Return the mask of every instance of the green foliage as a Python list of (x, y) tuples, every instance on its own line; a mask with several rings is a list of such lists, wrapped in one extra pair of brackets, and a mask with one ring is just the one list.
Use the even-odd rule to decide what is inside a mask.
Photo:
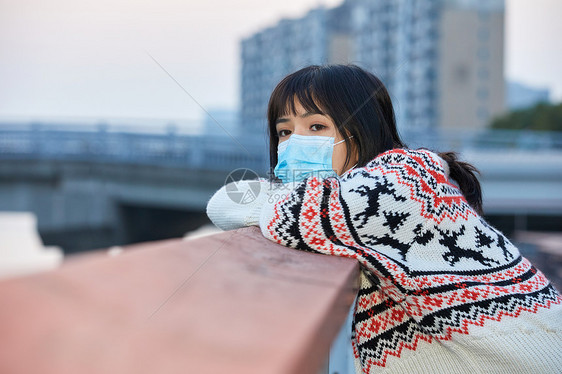
[(502, 116), (495, 118), (489, 126), (493, 129), (531, 130), (542, 131), (562, 131), (562, 103), (556, 104), (555, 105), (542, 102), (534, 106), (529, 108), (510, 112)]

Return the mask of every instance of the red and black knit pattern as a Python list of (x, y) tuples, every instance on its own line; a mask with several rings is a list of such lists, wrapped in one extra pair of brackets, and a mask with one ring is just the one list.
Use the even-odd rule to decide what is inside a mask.
[(370, 282), (362, 286), (358, 296), (352, 331), (354, 351), (367, 374), (371, 367), (384, 367), (389, 356), (400, 357), (404, 349), (416, 350), (420, 341), (451, 340), (458, 334), (468, 334), (470, 326), (482, 326), (487, 320), (500, 321), (505, 316), (517, 317), (522, 313), (534, 313), (562, 302), (561, 297), (544, 276), (525, 259), (507, 238), (477, 215), (445, 173), (439, 159), (434, 153), (424, 150), (393, 150), (380, 155), (364, 167), (355, 169), (343, 177), (320, 180), (314, 177), (307, 179), (283, 200), (276, 203), (272, 215), (262, 230), (267, 237), (281, 244), (302, 250), (354, 258), (360, 262)]

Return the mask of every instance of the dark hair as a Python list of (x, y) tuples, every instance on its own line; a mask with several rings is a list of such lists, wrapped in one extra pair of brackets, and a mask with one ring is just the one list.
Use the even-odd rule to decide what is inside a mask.
[(479, 172), (477, 168), (470, 164), (465, 162), (459, 161), (457, 153), (453, 152), (442, 152), (438, 155), (449, 165), (449, 175), (458, 185), (464, 196), (471, 206), (479, 215), (483, 215), (482, 198), (481, 186), (476, 176)]
[(296, 116), (295, 100), (299, 101), (305, 110), (322, 113), (330, 117), (336, 125), (338, 132), (345, 138), (352, 136), (352, 147), (347, 147), (346, 165), (351, 158), (353, 150), (358, 154), (358, 166), (364, 166), (379, 154), (391, 149), (405, 147), (397, 132), (393, 107), (388, 93), (382, 82), (372, 74), (355, 65), (312, 65), (286, 76), (274, 89), (269, 100), (268, 113), (270, 148), (270, 165), (273, 169), (277, 163), (277, 151), (278, 139), (275, 122), (280, 117), (288, 114), (289, 110)]
[[(270, 168), (274, 168), (278, 162), (277, 155), (278, 137), (276, 129), (276, 119), (290, 113), (296, 115), (296, 100), (308, 111), (322, 113), (330, 117), (335, 124), (339, 133), (345, 138), (351, 137), (351, 146), (347, 148), (346, 165), (351, 158), (354, 151), (358, 155), (357, 166), (364, 166), (381, 153), (396, 148), (407, 148), (398, 133), (393, 106), (388, 91), (384, 85), (376, 76), (353, 64), (346, 65), (312, 65), (301, 69), (283, 78), (274, 89), (269, 100), (267, 113), (270, 150)], [(463, 162), (458, 162), (453, 152), (439, 154), (443, 159), (448, 162), (452, 177), (459, 185), (465, 197), (474, 209), (481, 214), (481, 198), (480, 185), (474, 173), (478, 171), (471, 165)]]

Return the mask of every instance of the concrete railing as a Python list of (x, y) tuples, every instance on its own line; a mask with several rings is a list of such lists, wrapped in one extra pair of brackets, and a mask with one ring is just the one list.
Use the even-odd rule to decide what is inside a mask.
[(176, 239), (129, 246), (120, 251), (99, 251), (68, 258), (59, 269), (0, 281), (0, 373), (7, 373), (242, 373), (318, 373), (325, 367), (331, 345), (347, 316), (358, 289), (359, 267), (357, 262), (350, 259), (303, 252), (283, 247), (267, 240), (253, 227), (188, 240)]

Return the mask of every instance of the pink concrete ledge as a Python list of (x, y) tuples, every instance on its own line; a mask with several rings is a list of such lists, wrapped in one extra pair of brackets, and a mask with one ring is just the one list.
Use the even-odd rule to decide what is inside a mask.
[(105, 250), (77, 257), (64, 263), (60, 269), (30, 276), (0, 281), (0, 373), (121, 373), (268, 373), (318, 373), (327, 358), (330, 345), (343, 323), (357, 291), (359, 268), (357, 262), (349, 259), (297, 251), (274, 244), (263, 237), (257, 228), (253, 227), (191, 240), (176, 239), (130, 246), (117, 256), (110, 258)]

